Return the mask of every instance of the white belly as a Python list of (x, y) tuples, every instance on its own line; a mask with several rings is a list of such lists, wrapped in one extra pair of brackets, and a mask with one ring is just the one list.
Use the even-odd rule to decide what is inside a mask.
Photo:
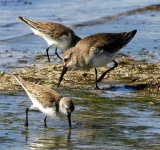
[(37, 35), (45, 39), (49, 46), (53, 45), (58, 48), (62, 50), (63, 51), (67, 50), (69, 47), (71, 41), (71, 37), (66, 35), (61, 36), (57, 41), (57, 39), (51, 38), (47, 36), (46, 36), (37, 30), (33, 28), (31, 28), (31, 29), (35, 35)]
[(61, 37), (60, 39), (56, 40), (54, 40), (48, 37), (43, 37), (47, 42), (49, 45), (53, 45), (58, 48), (62, 50), (63, 51), (65, 51), (70, 47), (71, 39), (70, 39), (65, 36)]
[(93, 58), (92, 61), (92, 67), (95, 68), (101, 67), (104, 66), (109, 63), (112, 62), (117, 54), (118, 53), (111, 53), (113, 54), (108, 53), (104, 53), (106, 54), (103, 54)]

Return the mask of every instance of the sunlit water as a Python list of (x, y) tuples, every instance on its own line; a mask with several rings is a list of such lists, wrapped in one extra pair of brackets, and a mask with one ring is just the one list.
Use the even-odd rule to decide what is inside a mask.
[[(13, 95), (0, 95), (0, 123), (0, 149), (40, 149), (67, 148), (74, 149), (78, 148), (107, 149), (154, 149), (160, 147), (159, 137), (160, 133), (159, 105), (155, 104), (149, 98), (137, 98), (137, 89), (127, 88), (122, 85), (116, 85), (116, 88), (113, 87), (108, 89), (94, 98), (88, 100), (87, 96), (84, 98), (61, 91), (74, 99), (76, 108), (72, 116), (73, 129), (70, 131), (68, 128), (67, 118), (57, 119), (48, 118), (47, 123), (49, 128), (45, 129), (43, 126), (44, 115), (38, 111), (29, 112), (29, 128), (23, 126), (25, 119), (25, 109), (32, 104), (24, 92)], [(32, 34), (31, 30), (24, 24), (17, 20), (18, 16), (23, 16), (31, 19), (45, 21), (53, 21), (62, 23), (65, 25), (71, 26), (83, 22), (97, 19), (104, 16), (115, 15), (119, 13), (153, 4), (159, 3), (159, 0), (132, 1), (120, 0), (97, 0), (89, 1), (83, 0), (75, 1), (71, 0), (67, 1), (47, 1), (41, 0), (27, 1), (23, 1), (10, 0), (6, 1), (0, 1), (0, 8), (1, 12), (0, 19), (0, 70), (7, 72), (11, 72), (17, 70), (26, 66), (34, 64), (38, 67), (47, 62), (45, 51), (47, 44), (43, 39)], [(151, 62), (158, 62), (160, 59), (160, 31), (159, 29), (160, 11), (152, 11), (139, 14), (139, 13), (105, 23), (92, 26), (86, 26), (73, 29), (79, 36), (83, 37), (100, 32), (119, 32), (137, 29), (138, 31), (136, 35), (133, 39), (121, 52), (137, 59), (146, 59)], [(50, 51), (52, 63), (60, 63), (54, 55), (53, 47)], [(40, 56), (44, 56), (42, 60), (38, 59)]]

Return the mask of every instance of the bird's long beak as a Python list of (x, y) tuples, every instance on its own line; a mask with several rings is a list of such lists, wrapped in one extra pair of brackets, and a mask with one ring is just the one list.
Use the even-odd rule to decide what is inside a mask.
[(67, 72), (68, 68), (65, 66), (64, 66), (61, 73), (58, 83), (57, 87), (59, 87), (61, 82), (63, 79), (64, 74)]
[(68, 118), (69, 126), (71, 130), (71, 113), (70, 112), (67, 116)]

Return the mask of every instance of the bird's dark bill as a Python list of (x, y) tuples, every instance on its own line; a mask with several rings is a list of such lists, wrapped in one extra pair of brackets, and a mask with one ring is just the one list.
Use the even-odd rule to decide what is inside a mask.
[(58, 83), (58, 87), (59, 87), (62, 80), (63, 80), (63, 76), (64, 76), (68, 69), (66, 66), (64, 66), (61, 73)]
[(68, 114), (68, 119), (70, 129), (71, 127), (71, 114)]

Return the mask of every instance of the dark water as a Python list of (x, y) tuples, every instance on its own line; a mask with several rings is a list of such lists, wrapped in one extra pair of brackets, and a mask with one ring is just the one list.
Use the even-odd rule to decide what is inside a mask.
[[(49, 127), (46, 130), (43, 126), (44, 115), (38, 111), (29, 112), (29, 128), (23, 126), (25, 119), (25, 108), (31, 105), (30, 100), (24, 92), (11, 95), (0, 95), (0, 145), (0, 149), (51, 149), (55, 148), (59, 149), (63, 148), (70, 149), (112, 149), (116, 150), (121, 149), (159, 149), (160, 145), (160, 122), (159, 115), (160, 109), (159, 104), (155, 104), (156, 99), (140, 96), (138, 90), (125, 87), (125, 84), (118, 84), (115, 88), (111, 88), (99, 94), (93, 94), (86, 90), (82, 91), (69, 91), (65, 89), (61, 89), (61, 93), (73, 98), (76, 108), (72, 116), (73, 128), (70, 132), (66, 118), (60, 119), (55, 119), (49, 118), (47, 122)], [(23, 16), (31, 19), (45, 21), (53, 21), (62, 23), (69, 26), (75, 25), (79, 23), (94, 20), (105, 16), (114, 15), (119, 13), (153, 4), (159, 3), (159, 0), (146, 0), (141, 2), (137, 0), (133, 1), (120, 0), (97, 0), (89, 1), (83, 0), (75, 1), (71, 0), (67, 1), (36, 0), (32, 1), (14, 0), (0, 1), (0, 8), (1, 12), (0, 19), (0, 70), (7, 72), (13, 72), (30, 65), (34, 64), (38, 67), (47, 62), (47, 58), (44, 56), (47, 43), (39, 37), (33, 35), (29, 28), (18, 20), (18, 16)], [(149, 62), (156, 62), (160, 61), (160, 32), (159, 28), (160, 18), (160, 11), (147, 11), (149, 12), (138, 13), (107, 22), (91, 26), (86, 26), (74, 28), (75, 32), (82, 37), (99, 32), (119, 32), (137, 29), (138, 31), (135, 37), (121, 52), (138, 59), (145, 59)], [(52, 56), (52, 63), (59, 63), (56, 57)], [(54, 54), (53, 47), (49, 53)], [(43, 59), (38, 58), (43, 55)]]

